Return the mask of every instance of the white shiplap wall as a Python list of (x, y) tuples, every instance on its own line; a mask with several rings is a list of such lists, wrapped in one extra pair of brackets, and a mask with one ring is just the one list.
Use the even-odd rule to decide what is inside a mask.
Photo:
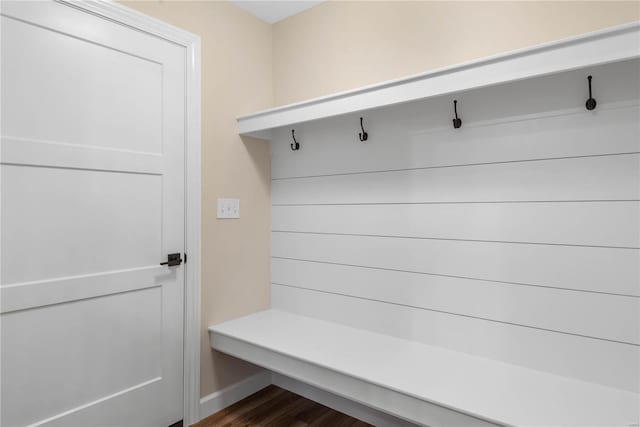
[[(358, 141), (360, 113), (299, 125), (295, 129), (302, 148), (296, 153), (289, 150), (291, 128), (276, 130), (272, 145), (272, 307), (311, 316), (628, 390), (638, 390), (640, 330), (640, 90), (638, 61), (629, 61), (457, 94), (463, 127), (455, 131), (451, 125), (453, 97), (448, 96), (362, 113), (370, 140), (363, 144)], [(592, 73), (597, 109), (591, 113), (584, 109), (587, 75)]]

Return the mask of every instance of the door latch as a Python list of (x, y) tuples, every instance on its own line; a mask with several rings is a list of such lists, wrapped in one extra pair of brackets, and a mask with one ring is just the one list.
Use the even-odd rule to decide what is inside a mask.
[(159, 263), (161, 264), (159, 265), (166, 265), (170, 267), (180, 265), (182, 262), (181, 254), (179, 253), (171, 253), (173, 254), (168, 254), (167, 261)]

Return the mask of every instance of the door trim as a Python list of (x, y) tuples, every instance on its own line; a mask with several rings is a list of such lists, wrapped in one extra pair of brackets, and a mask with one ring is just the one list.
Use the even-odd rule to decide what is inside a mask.
[(201, 97), (201, 57), (199, 36), (178, 28), (114, 2), (90, 0), (85, 1), (57, 0), (57, 2), (163, 39), (184, 47), (186, 56), (185, 151), (185, 250), (188, 255), (188, 261), (185, 265), (185, 293), (183, 347), (184, 364), (183, 369), (183, 424), (188, 426), (199, 421), (200, 382), (200, 329), (201, 249)]

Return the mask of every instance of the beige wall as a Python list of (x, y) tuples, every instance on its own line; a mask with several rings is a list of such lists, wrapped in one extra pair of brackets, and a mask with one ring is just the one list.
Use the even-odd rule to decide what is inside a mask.
[[(227, 2), (154, 2), (122, 2), (127, 6), (199, 35), (202, 45), (202, 280), (201, 395), (204, 396), (240, 380), (254, 372), (256, 368), (238, 360), (212, 351), (206, 331), (208, 325), (254, 312), (267, 307), (269, 303), (270, 162), (268, 143), (248, 139), (243, 142), (238, 136), (235, 116), (270, 107), (273, 101), (272, 84), (272, 30), (270, 26)], [(216, 201), (217, 197), (236, 197), (241, 199), (241, 220), (216, 220)]]
[(520, 2), (465, 2), (387, 1), (365, 2), (327, 2), (273, 25), (274, 92), (276, 105), (285, 104), (421, 72), (494, 54), (554, 40), (618, 24), (640, 19), (640, 2)]

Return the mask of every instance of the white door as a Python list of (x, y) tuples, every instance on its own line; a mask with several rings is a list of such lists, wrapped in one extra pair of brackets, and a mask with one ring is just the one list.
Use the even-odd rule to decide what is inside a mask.
[(49, 2), (2, 2), (1, 7), (1, 303), (1, 425), (5, 427), (28, 425), (85, 426), (167, 426), (182, 419), (183, 315), (184, 265), (170, 267), (158, 265), (171, 253), (184, 253), (185, 49), (173, 43), (64, 4)]

